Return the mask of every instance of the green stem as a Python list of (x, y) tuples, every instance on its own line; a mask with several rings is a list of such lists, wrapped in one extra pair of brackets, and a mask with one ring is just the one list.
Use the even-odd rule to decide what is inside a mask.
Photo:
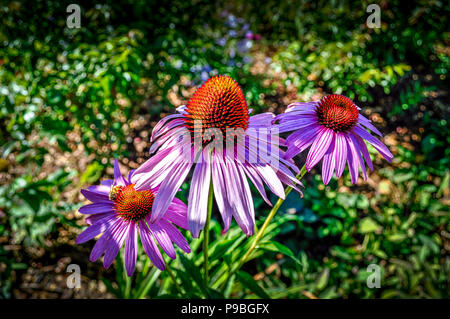
[(148, 274), (144, 280), (142, 284), (141, 289), (136, 293), (136, 297), (137, 299), (141, 299), (145, 297), (152, 286), (156, 281), (161, 271), (155, 267), (153, 267), (153, 268)]
[(181, 295), (182, 297), (184, 294), (184, 293), (181, 287), (176, 280), (176, 279), (170, 267), (169, 268), (169, 263), (166, 263), (166, 270), (169, 275), (171, 279), (175, 285), (176, 288)]
[(127, 277), (129, 276), (125, 273), (126, 280), (125, 278), (126, 283), (124, 297), (124, 299), (129, 299), (131, 290), (131, 277)]
[(125, 249), (122, 249), (120, 253), (122, 261), (123, 269), (123, 278), (125, 282), (125, 289), (124, 287), (123, 293), (124, 299), (129, 299), (130, 297), (131, 287), (132, 279), (131, 275), (130, 278), (127, 274), (125, 267), (126, 264), (125, 259)]
[[(229, 272), (226, 280), (225, 281), (225, 288), (226, 284), (234, 273), (236, 273), (245, 263), (258, 244), (264, 234), (265, 231), (269, 225), (271, 221), (283, 203), (284, 199), (279, 198), (276, 203), (271, 210), (267, 217), (262, 226), (257, 233), (250, 247), (246, 252), (239, 262), (236, 267), (235, 267)], [(306, 173), (306, 163), (302, 168), (299, 174), (296, 176), (298, 180), (301, 180)], [(289, 186), (285, 190), (285, 199), (293, 189)]]
[(212, 180), (211, 180), (209, 193), (208, 204), (208, 208), (207, 217), (205, 225), (203, 232), (204, 232), (203, 244), (204, 266), (204, 277), (206, 286), (208, 286), (209, 279), (208, 272), (209, 268), (208, 267), (208, 255), (209, 233), (209, 227), (211, 216), (213, 204), (213, 191)]

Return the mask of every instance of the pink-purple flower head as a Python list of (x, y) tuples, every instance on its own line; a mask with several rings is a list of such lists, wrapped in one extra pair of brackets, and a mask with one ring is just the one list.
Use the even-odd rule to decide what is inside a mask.
[(187, 177), (192, 167), (194, 167), (190, 188), (188, 207), (188, 222), (190, 231), (194, 237), (198, 237), (206, 222), (209, 191), (212, 183), (215, 200), (224, 223), (224, 233), (228, 230), (233, 216), (241, 228), (248, 236), (254, 234), (255, 218), (252, 196), (247, 178), (254, 184), (266, 202), (271, 205), (263, 185), (267, 185), (271, 191), (281, 198), (285, 196), (283, 183), (293, 187), (299, 183), (291, 171), (298, 171), (293, 162), (282, 157), (283, 153), (279, 148), (279, 144), (284, 142), (273, 134), (272, 121), (275, 115), (267, 113), (251, 116), (242, 91), (238, 83), (229, 76), (216, 76), (205, 82), (195, 93), (186, 105), (177, 109), (178, 113), (164, 118), (154, 127), (151, 139), (152, 145), (150, 151), (157, 153), (137, 169), (132, 178), (132, 182), (136, 184), (136, 189), (147, 189), (149, 179), (156, 175), (162, 182), (153, 206), (151, 221), (156, 221), (163, 217), (170, 201)]
[(90, 226), (77, 237), (76, 243), (81, 244), (101, 234), (91, 252), (90, 261), (98, 260), (104, 253), (104, 267), (108, 268), (113, 262), (124, 242), (125, 242), (125, 266), (128, 276), (132, 275), (134, 271), (137, 257), (138, 243), (138, 233), (139, 233), (144, 250), (154, 265), (162, 271), (165, 267), (164, 260), (157, 243), (170, 258), (175, 259), (176, 255), (173, 244), (175, 244), (186, 252), (191, 252), (188, 243), (174, 224), (182, 228), (187, 229), (186, 205), (177, 198), (172, 198), (164, 216), (156, 221), (151, 221), (150, 218), (155, 196), (158, 192), (158, 185), (154, 179), (150, 178), (149, 188), (144, 190), (136, 190), (130, 180), (133, 170), (129, 173), (128, 180), (124, 178), (120, 172), (118, 161), (114, 162), (114, 180), (103, 180), (100, 185), (91, 186), (81, 191), (85, 198), (93, 202), (78, 209), (80, 213), (90, 215), (85, 220)]
[(391, 162), (394, 157), (382, 142), (370, 134), (367, 129), (382, 137), (382, 135), (370, 121), (359, 113), (360, 108), (355, 105), (352, 100), (344, 96), (333, 94), (324, 97), (319, 101), (304, 103), (294, 103), (288, 106), (285, 113), (279, 115), (274, 119), (279, 121), (279, 133), (294, 131), (286, 140), (287, 150), (285, 154), (285, 158), (291, 158), (310, 147), (306, 161), (306, 168), (309, 172), (318, 162), (322, 160), (322, 177), (324, 184), (328, 184), (335, 171), (337, 178), (341, 176), (347, 163), (349, 167), (352, 183), (357, 184), (360, 166), (365, 181), (367, 177), (365, 163), (373, 171), (373, 165), (365, 141), (371, 144), (387, 161)]

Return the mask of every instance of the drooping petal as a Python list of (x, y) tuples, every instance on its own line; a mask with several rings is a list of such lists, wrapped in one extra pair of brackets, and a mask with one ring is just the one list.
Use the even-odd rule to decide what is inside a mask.
[(157, 124), (156, 124), (152, 131), (150, 142), (152, 142), (157, 138), (166, 132), (168, 132), (166, 131), (172, 127), (166, 127), (169, 125), (165, 125), (169, 120), (173, 120), (169, 122), (175, 122), (177, 126), (178, 125), (182, 124), (182, 122), (176, 119), (182, 119), (183, 115), (179, 114), (174, 114), (163, 117)]
[(359, 149), (362, 152), (364, 159), (371, 170), (373, 171), (373, 165), (366, 145), (363, 139), (360, 137), (352, 133), (350, 134), (354, 135), (357, 141)]
[(284, 188), (280, 180), (278, 179), (276, 174), (274, 170), (268, 165), (252, 165), (253, 168), (258, 172), (260, 176), (265, 182), (268, 186), (269, 188), (274, 194), (283, 199), (285, 198)]
[(145, 222), (139, 222), (139, 226), (140, 234), (141, 239), (144, 250), (152, 262), (158, 269), (163, 270), (165, 269), (165, 265), (164, 260), (159, 249), (156, 244)]
[(191, 183), (188, 202), (188, 210), (187, 212), (189, 228), (194, 238), (198, 238), (200, 232), (203, 228), (206, 221), (208, 205), (208, 200), (211, 177), (211, 165), (210, 161), (204, 157), (204, 160), (196, 164)]
[(374, 148), (378, 150), (383, 157), (389, 162), (391, 162), (393, 158), (392, 154), (383, 143), (368, 133), (368, 132), (361, 128), (357, 126), (353, 127), (353, 132), (369, 142)]
[[(244, 171), (242, 167), (236, 165), (235, 167), (237, 172), (239, 173), (240, 183), (239, 188), (242, 192), (241, 193), (243, 201), (243, 206), (244, 210), (241, 214), (237, 209), (234, 215), (237, 221), (241, 219), (243, 225), (240, 225), (244, 232), (248, 236), (253, 235), (254, 231), (255, 223), (255, 215), (253, 201), (251, 191)], [(240, 218), (236, 218), (237, 215)]]
[(132, 275), (134, 271), (136, 263), (138, 247), (138, 238), (137, 227), (136, 223), (132, 221), (129, 226), (128, 235), (125, 245), (125, 268), (128, 276)]
[(191, 251), (188, 243), (184, 237), (178, 229), (169, 222), (164, 219), (161, 219), (159, 223), (167, 232), (172, 242), (174, 243), (180, 248), (187, 253)]
[(382, 134), (375, 126), (371, 124), (371, 121), (363, 116), (364, 115), (359, 114), (358, 117), (358, 122), (362, 125), (369, 129), (381, 137), (382, 135)]
[(324, 128), (318, 135), (314, 141), (309, 152), (308, 153), (306, 163), (306, 168), (308, 171), (312, 169), (323, 157), (323, 156), (328, 149), (329, 145), (330, 145), (332, 140), (335, 133), (330, 129)]
[(350, 174), (351, 176), (351, 180), (353, 184), (356, 184), (358, 180), (359, 170), (359, 163), (356, 152), (352, 146), (353, 145), (351, 142), (350, 138), (345, 134), (346, 141), (347, 147), (347, 159), (349, 167)]
[(186, 156), (181, 153), (184, 148), (183, 143), (178, 145), (165, 149), (159, 151), (145, 162), (136, 170), (131, 178), (131, 182), (135, 185), (135, 190), (148, 189), (153, 189), (162, 183), (167, 177), (176, 167), (176, 165), (182, 163), (189, 160), (181, 156)]
[(286, 144), (288, 145), (288, 149), (285, 154), (283, 158), (292, 158), (306, 149), (313, 143), (322, 129), (322, 127), (318, 125), (311, 125), (310, 127), (304, 128), (297, 131), (291, 134), (286, 140)]
[(97, 241), (92, 250), (91, 253), (89, 260), (93, 262), (100, 258), (107, 248), (108, 245), (111, 238), (112, 233), (114, 233), (122, 224), (122, 220), (120, 219), (116, 219), (111, 226), (109, 226), (103, 234)]
[(336, 157), (334, 153), (335, 145), (335, 141), (336, 137), (334, 136), (333, 135), (333, 139), (328, 149), (323, 158), (322, 165), (322, 176), (323, 182), (326, 186), (328, 184), (333, 174), (335, 168), (336, 162)]
[(183, 161), (179, 163), (176, 163), (170, 174), (168, 174), (166, 178), (162, 183), (155, 197), (152, 210), (151, 218), (151, 222), (153, 223), (162, 218), (167, 209), (171, 203), (176, 193), (181, 186), (190, 170), (192, 163)]
[(97, 223), (90, 226), (79, 235), (76, 240), (76, 244), (80, 244), (85, 242), (93, 238), (102, 233), (111, 226), (116, 218), (116, 216), (111, 215), (104, 219), (103, 219)]
[(364, 180), (367, 180), (367, 174), (366, 169), (363, 158), (361, 154), (361, 152), (358, 147), (358, 142), (354, 134), (348, 134), (349, 142), (349, 144), (352, 149), (352, 154), (354, 157), (356, 153), (356, 155), (358, 160), (363, 174)]
[[(280, 180), (281, 181), (288, 186), (292, 188), (299, 193), (301, 197), (303, 197), (303, 193), (301, 191), (297, 186), (291, 179), (291, 178), (286, 176), (283, 172), (279, 171), (277, 171), (277, 175)], [(302, 185), (300, 181), (297, 180), (298, 185)]]
[[(177, 126), (172, 129), (167, 131), (167, 133), (153, 142), (150, 148), (150, 154), (154, 153), (155, 152), (159, 149), (166, 149), (177, 145), (180, 141), (180, 139), (183, 139), (183, 134), (189, 134), (189, 138), (190, 138), (190, 134), (188, 130), (184, 127), (181, 127)], [(181, 122), (183, 122), (184, 123), (185, 122), (181, 120)]]
[(185, 206), (184, 211), (180, 211), (178, 208), (174, 209), (173, 207), (173, 203), (172, 203), (167, 210), (163, 218), (166, 219), (171, 222), (184, 229), (188, 229), (189, 228), (188, 224), (187, 215), (187, 206)]
[(248, 176), (263, 198), (266, 203), (270, 206), (272, 206), (272, 204), (269, 200), (267, 196), (266, 192), (264, 188), (264, 185), (257, 171), (250, 165), (242, 165), (245, 171), (246, 171), (246, 175)]
[(151, 232), (156, 240), (163, 250), (171, 259), (175, 259), (176, 258), (176, 254), (170, 238), (166, 230), (162, 227), (161, 228), (160, 222), (163, 220), (161, 220), (155, 223), (148, 223), (148, 226)]
[(124, 241), (127, 236), (130, 225), (130, 223), (127, 223), (123, 222), (116, 232), (112, 233), (112, 235), (108, 245), (105, 251), (104, 262), (104, 266), (105, 268), (109, 268), (111, 264), (112, 264), (124, 242)]
[(335, 146), (334, 150), (336, 165), (335, 163), (336, 169), (336, 176), (337, 178), (341, 177), (345, 168), (346, 163), (347, 159), (347, 145), (344, 133), (336, 133), (335, 140)]
[(234, 161), (226, 161), (223, 171), (226, 182), (225, 183), (229, 197), (232, 200), (230, 204), (233, 209), (233, 214), (238, 224), (244, 232), (248, 235), (253, 234), (254, 224), (254, 216), (252, 221), (251, 213), (245, 208), (249, 205), (247, 201), (247, 196), (245, 193), (243, 182), (239, 172)]
[(222, 170), (224, 164), (219, 157), (220, 156), (215, 156), (212, 161), (211, 166), (211, 171), (213, 187), (214, 195), (218, 208), (223, 220), (224, 224), (224, 232), (226, 232), (230, 225), (232, 217), (232, 211), (230, 206), (225, 184), (224, 185), (225, 179)]

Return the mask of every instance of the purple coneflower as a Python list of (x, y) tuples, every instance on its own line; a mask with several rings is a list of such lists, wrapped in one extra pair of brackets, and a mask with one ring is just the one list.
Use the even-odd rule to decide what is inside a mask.
[(355, 105), (352, 100), (344, 96), (333, 94), (324, 97), (319, 101), (304, 103), (294, 103), (288, 106), (285, 113), (276, 116), (275, 121), (279, 119), (279, 132), (295, 131), (286, 140), (287, 150), (285, 154), (285, 158), (291, 158), (311, 146), (306, 159), (306, 170), (311, 170), (322, 158), (322, 177), (324, 184), (328, 184), (335, 170), (337, 178), (341, 176), (348, 161), (352, 184), (357, 184), (360, 166), (365, 180), (367, 176), (364, 160), (372, 171), (373, 167), (365, 141), (369, 142), (387, 161), (391, 162), (393, 156), (384, 144), (370, 134), (366, 129), (371, 130), (379, 136), (383, 136), (370, 121), (359, 113), (360, 108)]
[(114, 169), (114, 180), (103, 180), (100, 185), (91, 186), (87, 189), (81, 190), (83, 196), (94, 203), (80, 207), (79, 212), (83, 214), (90, 214), (85, 220), (90, 226), (77, 237), (76, 243), (81, 244), (103, 233), (94, 246), (90, 256), (90, 261), (95, 261), (104, 254), (104, 267), (108, 268), (113, 262), (125, 240), (125, 267), (129, 277), (133, 274), (136, 262), (138, 246), (138, 229), (144, 250), (154, 265), (162, 271), (165, 267), (164, 260), (154, 238), (170, 258), (175, 259), (176, 255), (172, 242), (186, 252), (190, 252), (189, 245), (181, 233), (173, 224), (177, 225), (182, 228), (187, 229), (186, 205), (180, 200), (172, 197), (165, 215), (157, 221), (150, 221), (151, 212), (155, 197), (158, 192), (158, 186), (150, 176), (149, 188), (145, 190), (136, 190), (130, 181), (133, 171), (129, 174), (128, 181), (121, 175), (117, 159), (115, 160)]
[[(255, 217), (252, 196), (247, 178), (253, 183), (267, 203), (271, 205), (264, 188), (264, 182), (271, 191), (281, 198), (285, 196), (283, 183), (295, 188), (295, 183), (299, 183), (289, 168), (299, 172), (292, 161), (283, 159), (278, 144), (283, 142), (273, 133), (271, 123), (274, 117), (273, 113), (266, 113), (250, 116), (244, 95), (238, 83), (229, 76), (215, 76), (206, 81), (194, 94), (186, 106), (179, 107), (176, 114), (165, 117), (154, 127), (151, 138), (152, 145), (150, 152), (158, 151), (155, 155), (138, 168), (131, 179), (136, 185), (136, 189), (147, 189), (148, 180), (157, 174), (162, 182), (154, 203), (150, 221), (156, 221), (162, 218), (171, 200), (186, 178), (191, 168), (195, 166), (190, 187), (188, 207), (188, 222), (190, 231), (194, 237), (198, 237), (206, 222), (208, 210), (208, 199), (211, 182), (215, 199), (224, 223), (223, 233), (227, 232), (233, 216), (247, 236), (254, 234)], [(201, 161), (186, 159), (186, 154), (201, 155)], [(234, 153), (238, 148), (244, 152), (244, 156)], [(222, 147), (225, 143), (227, 150)], [(214, 143), (214, 150), (210, 149)], [(250, 157), (258, 160), (249, 160)]]

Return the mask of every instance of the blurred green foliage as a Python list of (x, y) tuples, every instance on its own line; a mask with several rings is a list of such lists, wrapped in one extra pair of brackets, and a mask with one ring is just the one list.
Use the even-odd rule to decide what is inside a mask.
[[(80, 206), (73, 194), (86, 185), (98, 182), (114, 157), (136, 157), (129, 145), (132, 139), (128, 123), (139, 115), (150, 114), (157, 121), (161, 112), (171, 112), (177, 105), (171, 95), (175, 94), (180, 101), (190, 97), (182, 92), (191, 89), (215, 74), (230, 74), (242, 85), (249, 105), (255, 112), (266, 111), (271, 100), (284, 108), (276, 86), (294, 86), (305, 100), (319, 91), (344, 94), (379, 113), (387, 124), (381, 131), (396, 134), (394, 139), (403, 138), (402, 127), (417, 139), (396, 140), (393, 165), (376, 161), (376, 186), (350, 186), (348, 175), (324, 188), (318, 178), (307, 177), (303, 200), (291, 194), (249, 263), (224, 286), (228, 268), (242, 256), (251, 242), (234, 226), (225, 237), (221, 235), (219, 222), (214, 222), (210, 252), (212, 270), (210, 288), (202, 284), (199, 268), (203, 257), (198, 253), (180, 257), (170, 265), (188, 297), (328, 298), (343, 297), (399, 297), (448, 298), (449, 262), (449, 155), (448, 100), (449, 36), (446, 19), (450, 5), (440, 1), (414, 1), (405, 6), (399, 1), (380, 2), (382, 24), (380, 29), (369, 29), (365, 23), (368, 14), (365, 9), (371, 1), (356, 2), (338, 1), (274, 1), (234, 0), (226, 4), (206, 1), (107, 1), (99, 6), (81, 0), (81, 29), (67, 29), (66, 8), (71, 1), (43, 1), (29, 5), (25, 0), (0, 4), (0, 161), (0, 236), (26, 246), (45, 246), (45, 239), (57, 234), (60, 227), (79, 226), (66, 215)], [(131, 297), (167, 297), (180, 295), (167, 275), (150, 267), (144, 258), (138, 262), (139, 273), (134, 279)], [(0, 296), (11, 297), (12, 272), (28, 267), (1, 246), (0, 251)], [(59, 157), (75, 153), (81, 145), (83, 152), (77, 156), (89, 158), (86, 170), (80, 173), (69, 165), (50, 172), (48, 166)], [(119, 297), (125, 296), (122, 264), (116, 262), (117, 282), (102, 278), (109, 290)], [(379, 265), (382, 270), (381, 289), (369, 289), (366, 284), (369, 264)], [(269, 73), (255, 72), (252, 68), (257, 53), (265, 53)], [(269, 209), (255, 191), (254, 201), (261, 222)], [(192, 251), (200, 252), (200, 240), (192, 240)], [(188, 185), (183, 185), (182, 197), (186, 197)]]

